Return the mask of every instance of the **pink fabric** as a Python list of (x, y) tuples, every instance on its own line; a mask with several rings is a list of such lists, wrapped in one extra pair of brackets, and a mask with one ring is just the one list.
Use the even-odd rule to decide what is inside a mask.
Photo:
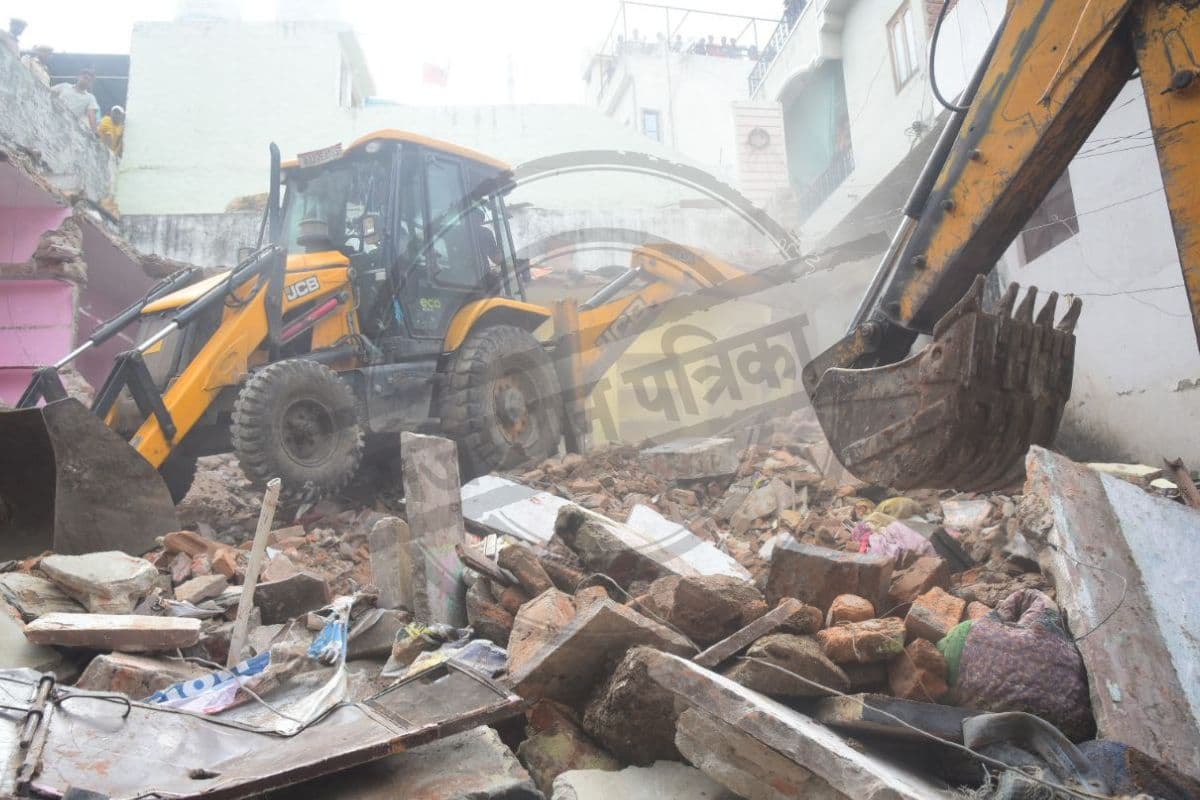
[(900, 521), (894, 521), (880, 532), (876, 532), (866, 523), (860, 522), (855, 528), (853, 534), (859, 545), (859, 552), (877, 555), (888, 555), (894, 558), (906, 551), (911, 551), (920, 556), (937, 554), (930, 542), (917, 532)]

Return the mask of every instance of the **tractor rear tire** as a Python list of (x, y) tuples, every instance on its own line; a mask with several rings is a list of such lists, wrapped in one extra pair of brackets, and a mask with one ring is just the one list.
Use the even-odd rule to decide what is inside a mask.
[(472, 333), (453, 357), (440, 407), (442, 431), (457, 442), (462, 469), (467, 480), (500, 469), (511, 469), (527, 461), (544, 459), (557, 452), (562, 433), (563, 412), (561, 388), (551, 360), (537, 339), (524, 329), (507, 325), (495, 325)]
[(317, 362), (301, 358), (276, 362), (254, 372), (241, 389), (234, 406), (231, 431), (234, 449), (245, 475), (259, 486), (276, 477), (282, 480), (282, 496), (289, 501), (313, 500), (340, 491), (354, 476), (362, 457), (363, 439), (355, 396), (350, 387), (332, 370)]

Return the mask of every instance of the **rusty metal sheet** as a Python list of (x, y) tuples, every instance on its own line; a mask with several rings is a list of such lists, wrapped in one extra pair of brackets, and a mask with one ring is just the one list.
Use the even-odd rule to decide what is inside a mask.
[[(38, 733), (44, 740), (29, 790), (59, 797), (71, 786), (114, 798), (172, 797), (230, 800), (248, 797), (376, 760), (397, 752), (518, 713), (522, 699), (485, 677), (452, 663), (444, 663), (416, 676), (407, 678), (361, 702), (340, 704), (322, 719), (290, 737), (254, 731), (221, 720), (133, 702), (126, 717), (124, 702), (99, 693), (59, 690), (52, 695)], [(0, 710), (0, 762), (5, 770), (0, 779), (0, 796), (17, 788), (17, 772), (28, 758), (19, 741), (27, 716), (15, 710)], [(0, 672), (0, 704), (30, 708), (39, 676), (24, 669)]]

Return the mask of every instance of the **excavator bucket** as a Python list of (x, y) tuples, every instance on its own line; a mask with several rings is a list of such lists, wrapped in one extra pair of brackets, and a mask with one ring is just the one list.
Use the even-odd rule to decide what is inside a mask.
[(41, 407), (0, 412), (0, 560), (31, 556), (51, 549), (63, 555), (116, 549), (138, 555), (155, 548), (155, 538), (180, 527), (168, 489), (153, 466), (79, 402), (68, 398)]
[(862, 480), (901, 489), (920, 487), (978, 490), (1009, 485), (1023, 476), (1025, 454), (1032, 443), (1047, 446), (1053, 442), (1071, 389), (1075, 342), (1073, 330), (1083, 304), (1076, 298), (1057, 327), (1053, 320), (1058, 297), (1053, 292), (1035, 320), (1036, 287), (1032, 286), (1014, 313), (1018, 287), (1013, 284), (992, 313), (982, 310), (983, 278), (978, 278), (966, 296), (941, 319), (933, 330), (933, 341), (914, 355), (894, 364), (866, 369), (829, 369), (823, 374), (811, 397), (817, 416), (837, 457), (850, 472)]

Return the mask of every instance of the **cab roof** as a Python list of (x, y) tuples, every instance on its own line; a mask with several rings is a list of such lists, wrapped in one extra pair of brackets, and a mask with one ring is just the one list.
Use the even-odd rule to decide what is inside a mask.
[[(498, 170), (507, 171), (511, 170), (511, 165), (475, 150), (411, 132), (395, 129), (383, 129), (369, 133), (354, 140), (343, 152), (347, 154), (363, 148), (368, 143), (375, 140), (406, 142), (423, 146), (429, 149), (460, 157)], [(298, 158), (284, 162), (281, 167), (285, 169), (295, 168), (299, 166)]]

